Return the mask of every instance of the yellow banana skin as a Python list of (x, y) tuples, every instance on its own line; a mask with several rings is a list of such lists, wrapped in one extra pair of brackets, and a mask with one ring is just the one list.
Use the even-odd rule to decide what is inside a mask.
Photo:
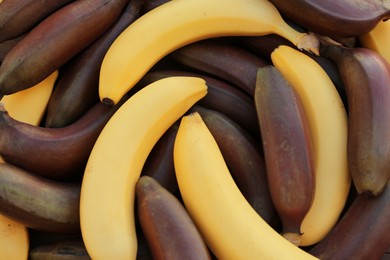
[(137, 252), (137, 242), (134, 215), (134, 209), (135, 187), (141, 173), (143, 165), (148, 155), (155, 144), (168, 128), (176, 121), (195, 103), (207, 94), (207, 87), (204, 80), (196, 77), (169, 77), (154, 82), (143, 88), (127, 100), (110, 119), (102, 131), (95, 144), (87, 164), (82, 182), (80, 205), (80, 219), (82, 235), (88, 253), (92, 259), (135, 259)]
[(59, 74), (58, 69), (48, 77), (33, 87), (28, 89), (26, 89), (10, 95), (6, 95), (0, 100), (4, 105), (10, 116), (20, 121), (34, 125), (39, 125), (43, 117), (55, 83), (57, 79)]
[(271, 57), (273, 63), (299, 95), (308, 118), (309, 127), (311, 132), (314, 147), (315, 175), (316, 179), (314, 201), (301, 226), (302, 236), (299, 246), (307, 246), (315, 244), (326, 236), (336, 223), (345, 205), (351, 185), (351, 177), (348, 171), (347, 152), (347, 114), (341, 99), (334, 85), (324, 70), (309, 56), (293, 48), (286, 46), (280, 46), (272, 52)]
[(183, 117), (181, 121), (174, 145), (174, 162), (180, 193), (187, 209), (209, 247), (217, 259), (317, 259), (284, 238), (266, 223), (249, 204), (239, 190), (231, 175), (215, 140), (199, 114), (195, 112)]
[(316, 37), (296, 31), (285, 22), (276, 8), (268, 0), (201, 0), (191, 1), (173, 0), (159, 6), (145, 14), (123, 31), (113, 43), (106, 54), (101, 67), (99, 87), (99, 95), (102, 102), (109, 104), (116, 104), (126, 92), (132, 88), (149, 69), (163, 57), (178, 48), (193, 42), (208, 38), (223, 36), (250, 36), (272, 34), (278, 34), (301, 48), (318, 53), (318, 41)]
[[(58, 71), (56, 71), (47, 78), (35, 86), (11, 95), (5, 95), (1, 100), (10, 115), (15, 119), (34, 125), (39, 125), (42, 119), (56, 80), (58, 76)], [(7, 217), (0, 214), (0, 260), (4, 260), (13, 259), (17, 260), (22, 259), (27, 259), (29, 247), (29, 237), (27, 228), (23, 225), (10, 219)], [(4, 161), (1, 158), (0, 156), (0, 161)]]
[(359, 37), (359, 41), (362, 46), (369, 49), (373, 50), (380, 54), (390, 63), (390, 47), (389, 43), (390, 41), (390, 20), (385, 20), (387, 21), (380, 21), (373, 30), (366, 34)]

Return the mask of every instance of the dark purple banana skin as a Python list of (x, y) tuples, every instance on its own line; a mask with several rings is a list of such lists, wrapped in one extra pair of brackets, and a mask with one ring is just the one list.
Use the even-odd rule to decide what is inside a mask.
[(332, 45), (322, 47), (321, 54), (328, 57), (333, 60), (336, 64), (343, 82), (348, 102), (348, 157), (349, 169), (355, 186), (358, 193), (368, 193), (374, 196), (378, 196), (383, 190), (390, 178), (390, 143), (386, 141), (390, 139), (390, 65), (384, 58), (374, 51), (364, 48), (350, 48)]
[(3, 0), (0, 4), (0, 43), (4, 41), (12, 39), (17, 37), (30, 30), (37, 24), (51, 14), (62, 7), (69, 3), (75, 0)]
[(315, 33), (335, 38), (354, 37), (362, 35), (367, 33), (374, 28), (379, 21), (390, 18), (390, 1), (386, 0), (382, 1), (378, 0), (325, 0), (270, 0), (284, 16), (306, 29)]

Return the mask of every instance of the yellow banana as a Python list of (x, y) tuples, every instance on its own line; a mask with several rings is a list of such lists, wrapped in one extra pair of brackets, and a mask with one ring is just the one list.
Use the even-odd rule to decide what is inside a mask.
[(365, 47), (373, 50), (379, 53), (380, 54), (390, 63), (390, 44), (389, 46), (390, 38), (390, 23), (387, 19), (386, 21), (380, 21), (373, 30), (366, 34), (359, 37), (359, 41), (363, 47)]
[(351, 178), (348, 171), (347, 160), (347, 116), (345, 108), (339, 95), (334, 85), (324, 70), (311, 58), (302, 52), (287, 46), (280, 46), (271, 53), (272, 62), (296, 91), (301, 99), (303, 104), (304, 110), (308, 117), (309, 128), (310, 128), (314, 147), (315, 175), (316, 180), (314, 200), (311, 208), (304, 219), (301, 228), (303, 234), (300, 246), (305, 246), (312, 245), (320, 241), (335, 225), (345, 205), (350, 188), (351, 182)]
[[(58, 76), (58, 71), (56, 71), (40, 83), (33, 87), (11, 95), (5, 95), (1, 100), (9, 114), (14, 118), (20, 121), (34, 125), (39, 125), (44, 114), (56, 80)], [(4, 260), (13, 259), (17, 260), (22, 259), (27, 259), (28, 255), (29, 245), (28, 231), (25, 226), (12, 220), (5, 216), (0, 214), (0, 260)], [(0, 162), (4, 161), (0, 157)]]
[(270, 34), (277, 34), (287, 39), (297, 46), (318, 53), (319, 42), (316, 37), (296, 31), (285, 22), (273, 4), (266, 0), (200, 0), (192, 1), (172, 0), (155, 8), (138, 19), (122, 32), (113, 43), (107, 52), (102, 63), (99, 84), (99, 95), (102, 102), (110, 104), (116, 104), (126, 92), (132, 88), (149, 69), (163, 57), (178, 48), (196, 41), (208, 38), (222, 36), (256, 36)]
[(16, 222), (1, 214), (0, 215), (0, 260), (24, 260), (28, 258), (29, 242), (28, 232), (26, 227)]
[(207, 244), (218, 260), (219, 259), (317, 259), (284, 238), (265, 222), (250, 205), (238, 188), (231, 175), (215, 140), (199, 114), (196, 112), (182, 118), (174, 145), (174, 163), (179, 189), (185, 205), (190, 215), (199, 229)]
[(41, 82), (31, 88), (20, 91), (14, 94), (9, 95), (5, 95), (1, 100), (5, 108), (9, 112), (10, 116), (20, 121), (34, 125), (39, 125), (43, 117), (56, 80), (58, 76), (58, 71), (55, 71), (49, 76)]
[(103, 259), (136, 259), (137, 243), (134, 219), (134, 209), (135, 187), (145, 161), (152, 148), (165, 131), (176, 121), (195, 103), (207, 94), (207, 87), (204, 80), (196, 77), (169, 77), (154, 82), (143, 88), (127, 100), (110, 119), (100, 134), (90, 155), (83, 177), (80, 202), (80, 219), (82, 235), (86, 248), (91, 258), (96, 260)]

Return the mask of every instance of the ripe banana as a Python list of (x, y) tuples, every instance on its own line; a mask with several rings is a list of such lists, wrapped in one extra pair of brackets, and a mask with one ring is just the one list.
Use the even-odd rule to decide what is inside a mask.
[[(135, 185), (140, 176), (144, 162), (155, 144), (164, 133), (171, 126), (196, 102), (207, 94), (207, 87), (203, 79), (192, 77), (168, 77), (154, 82), (141, 89), (123, 104), (111, 118), (101, 132), (89, 157), (82, 182), (80, 209), (81, 229), (86, 248), (92, 259), (135, 259), (137, 250), (137, 240), (135, 231), (134, 210)], [(95, 235), (98, 229), (100, 235)]]
[(80, 186), (80, 182), (56, 182), (43, 177), (39, 176), (7, 163), (0, 163), (0, 213), (32, 229), (50, 232), (69, 233), (76, 233), (80, 231), (79, 212)]
[(268, 65), (268, 62), (259, 57), (254, 55), (246, 50), (235, 45), (225, 39), (218, 38), (220, 39), (208, 39), (200, 41), (187, 45), (176, 50), (169, 55), (174, 58), (173, 59), (187, 67), (226, 81), (247, 93), (252, 97), (255, 89), (257, 68)]
[(231, 175), (215, 140), (198, 113), (193, 113), (182, 118), (174, 145), (174, 164), (181, 197), (190, 215), (200, 231), (206, 243), (217, 259), (317, 259), (289, 242), (279, 234), (264, 221), (249, 204), (236, 185)]
[(207, 76), (199, 73), (187, 71), (183, 69), (161, 69), (148, 72), (141, 80), (142, 85), (155, 80), (171, 76), (190, 76), (203, 78), (205, 80), (208, 87), (208, 92), (206, 96), (197, 103), (204, 107), (220, 112), (224, 114), (236, 122), (250, 134), (255, 137), (259, 137), (259, 127), (258, 125), (256, 111), (253, 100), (250, 96), (225, 81), (217, 79), (213, 77)]
[(307, 118), (301, 101), (295, 89), (289, 84), (278, 70), (273, 66), (266, 66), (258, 69), (255, 93), (254, 97), (261, 133), (269, 188), (273, 204), (280, 217), (282, 225), (282, 235), (293, 244), (298, 246), (302, 237), (301, 226), (304, 218), (308, 212), (313, 202), (315, 186), (314, 163), (314, 152)]
[(384, 192), (379, 196), (374, 198), (366, 194), (361, 194), (355, 199), (341, 219), (329, 234), (308, 252), (324, 260), (341, 259), (388, 259), (383, 256), (390, 246), (390, 183), (387, 182)]
[(296, 31), (284, 21), (275, 7), (268, 0), (205, 0), (189, 1), (173, 0), (159, 6), (144, 14), (119, 35), (109, 49), (102, 63), (99, 85), (99, 93), (101, 101), (108, 104), (114, 104), (139, 81), (146, 72), (162, 58), (171, 52), (187, 44), (204, 39), (221, 36), (262, 35), (274, 33), (286, 38), (299, 48), (306, 49), (318, 53), (318, 39), (314, 36)]
[(260, 147), (252, 137), (242, 128), (235, 122), (225, 115), (217, 111), (206, 108), (196, 105), (189, 111), (199, 113), (217, 143), (232, 176), (239, 189), (249, 203), (255, 210), (269, 225), (274, 226), (279, 223), (279, 219), (276, 213), (275, 208), (272, 202), (268, 184), (264, 158)]
[(23, 89), (29, 88), (43, 80), (82, 50), (94, 41), (113, 24), (123, 10), (128, 0), (89, 0), (87, 1), (75, 1), (66, 5), (50, 15), (37, 25), (7, 53), (0, 67), (0, 96), (15, 93)]
[(7, 217), (0, 213), (0, 260), (7, 260), (11, 259), (20, 260), (28, 259), (29, 243), (28, 232), (27, 228), (23, 225)]
[(368, 48), (375, 51), (381, 55), (386, 59), (389, 64), (390, 62), (390, 47), (388, 43), (390, 42), (390, 23), (387, 19), (386, 21), (382, 21), (377, 24), (376, 27), (366, 34), (363, 35), (359, 37), (359, 41), (362, 47)]
[(333, 83), (320, 65), (307, 55), (300, 51), (287, 46), (278, 46), (271, 55), (273, 64), (296, 91), (302, 102), (304, 110), (307, 115), (314, 148), (315, 180), (316, 178), (314, 201), (301, 226), (302, 235), (300, 246), (312, 245), (320, 241), (335, 225), (345, 205), (351, 185), (351, 178), (348, 171), (347, 152), (347, 114), (341, 99)]
[(183, 205), (175, 196), (164, 188), (154, 179), (148, 176), (141, 176), (136, 184), (137, 212), (141, 228), (150, 248), (153, 259), (185, 259), (204, 260), (211, 259), (208, 249), (196, 226)]
[(321, 50), (321, 54), (333, 60), (338, 67), (345, 89), (348, 102), (348, 158), (349, 168), (354, 185), (358, 193), (368, 193), (374, 196), (378, 196), (383, 190), (390, 177), (390, 143), (385, 141), (390, 139), (390, 65), (381, 55), (374, 51), (366, 48), (350, 48), (332, 45), (326, 46)]
[(36, 85), (31, 88), (20, 91), (14, 94), (9, 95), (5, 95), (1, 100), (3, 104), (9, 115), (16, 120), (29, 124), (39, 126), (43, 117), (46, 112), (46, 109), (57, 79), (59, 74), (58, 69), (48, 77)]
[(80, 178), (93, 146), (100, 132), (109, 119), (113, 114), (126, 99), (126, 96), (117, 106), (109, 107), (99, 102), (82, 117), (74, 123), (66, 127), (58, 128), (48, 128), (35, 126), (21, 122), (10, 117), (4, 107), (0, 106), (0, 130), (2, 134), (0, 136), (0, 154), (6, 162), (10, 163), (45, 177), (58, 180), (75, 180)]
[(363, 35), (373, 29), (379, 21), (390, 18), (390, 5), (389, 1), (368, 0), (342, 1), (336, 0), (329, 0), (325, 1), (321, 0), (270, 0), (280, 11), (285, 16), (306, 29), (318, 34), (333, 37), (351, 37)]
[(110, 28), (91, 45), (86, 48), (70, 61), (65, 64), (61, 69), (61, 77), (53, 93), (48, 105), (45, 126), (48, 127), (64, 127), (74, 122), (90, 109), (97, 102), (99, 102), (98, 91), (98, 84), (100, 67), (105, 54), (109, 47), (118, 35), (130, 24), (139, 17), (140, 7), (144, 0), (131, 0), (126, 6), (120, 16)]

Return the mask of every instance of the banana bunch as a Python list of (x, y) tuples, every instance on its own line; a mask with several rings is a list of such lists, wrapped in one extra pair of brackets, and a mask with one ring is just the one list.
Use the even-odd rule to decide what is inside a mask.
[(390, 254), (390, 142), (390, 96), (389, 31), (390, 6), (387, 1), (365, 0), (342, 1), (222, 0), (79, 0), (42, 1), (0, 0), (0, 259), (269, 259), (380, 259)]

